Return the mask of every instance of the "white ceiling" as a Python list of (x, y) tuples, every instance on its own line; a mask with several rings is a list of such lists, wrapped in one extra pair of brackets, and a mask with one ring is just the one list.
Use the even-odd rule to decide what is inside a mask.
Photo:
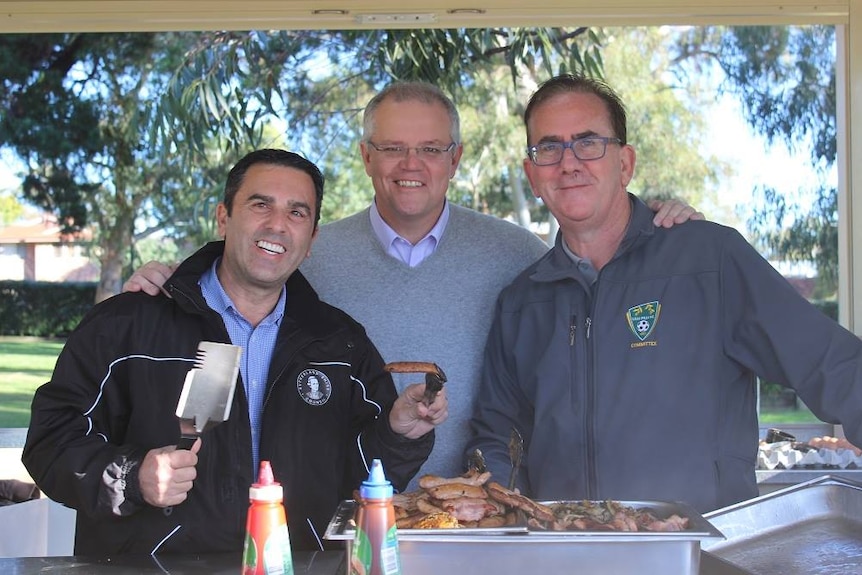
[(93, 32), (226, 29), (330, 29), (521, 26), (568, 26), (745, 23), (749, 24), (846, 23), (850, 3), (859, 0), (829, 0), (815, 3), (803, 0), (699, 0), (685, 2), (677, 0), (427, 0), (420, 3), (400, 0), (90, 0), (0, 0), (0, 33), (89, 31)]

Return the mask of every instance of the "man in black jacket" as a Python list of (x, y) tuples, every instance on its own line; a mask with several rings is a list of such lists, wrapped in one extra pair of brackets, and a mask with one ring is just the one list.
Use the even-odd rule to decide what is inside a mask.
[[(382, 459), (388, 478), (401, 489), (416, 472), (433, 447), (433, 428), (448, 417), (445, 390), (429, 406), (422, 403), (424, 384), (412, 385), (399, 396), (380, 356), (360, 324), (341, 311), (320, 301), (297, 267), (308, 256), (317, 231), (324, 179), (314, 164), (291, 152), (261, 149), (246, 156), (231, 170), (217, 214), (221, 242), (212, 242), (183, 262), (164, 287), (172, 298), (152, 298), (140, 293), (123, 293), (96, 306), (69, 337), (50, 381), (37, 390), (22, 460), (37, 484), (49, 497), (77, 510), (75, 554), (237, 551), (242, 550), (249, 485), (255, 481), (258, 461), (270, 460), (276, 479), (283, 484), (294, 549), (322, 549), (321, 535), (341, 499), (347, 499), (366, 476), (372, 458)], [(174, 413), (185, 376), (201, 340), (233, 343), (243, 347), (241, 376), (228, 421), (205, 432), (189, 451), (175, 449), (181, 429)], [(317, 380), (318, 393), (311, 394), (310, 378)]]

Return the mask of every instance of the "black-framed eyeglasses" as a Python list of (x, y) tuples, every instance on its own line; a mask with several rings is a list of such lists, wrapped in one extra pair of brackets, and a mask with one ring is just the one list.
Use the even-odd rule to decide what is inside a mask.
[(411, 147), (395, 144), (376, 144), (368, 139), (366, 143), (379, 153), (383, 158), (391, 160), (399, 160), (405, 158), (412, 149), (418, 158), (427, 161), (439, 161), (446, 157), (447, 153), (452, 151), (457, 145), (454, 141), (446, 146), (438, 146), (428, 145), (415, 147)]
[(576, 158), (582, 161), (587, 161), (600, 159), (605, 156), (608, 143), (622, 144), (620, 138), (595, 136), (588, 136), (567, 142), (544, 142), (527, 148), (527, 153), (532, 162), (538, 166), (547, 166), (561, 163), (566, 148), (571, 149)]

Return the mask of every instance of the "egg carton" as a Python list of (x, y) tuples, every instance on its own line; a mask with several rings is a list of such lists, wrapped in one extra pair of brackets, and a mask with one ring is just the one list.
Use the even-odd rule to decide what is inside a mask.
[(812, 468), (862, 469), (862, 456), (857, 456), (853, 450), (841, 448), (837, 449), (810, 449), (805, 451), (793, 448), (792, 442), (778, 442), (759, 446), (757, 461), (757, 468), (771, 470), (777, 469)]

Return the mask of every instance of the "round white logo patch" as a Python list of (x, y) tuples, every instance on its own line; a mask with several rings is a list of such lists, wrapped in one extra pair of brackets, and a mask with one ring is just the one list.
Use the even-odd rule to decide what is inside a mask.
[(297, 390), (304, 401), (310, 405), (317, 406), (325, 404), (331, 396), (332, 388), (329, 378), (321, 371), (314, 369), (308, 369), (300, 373), (297, 379)]

